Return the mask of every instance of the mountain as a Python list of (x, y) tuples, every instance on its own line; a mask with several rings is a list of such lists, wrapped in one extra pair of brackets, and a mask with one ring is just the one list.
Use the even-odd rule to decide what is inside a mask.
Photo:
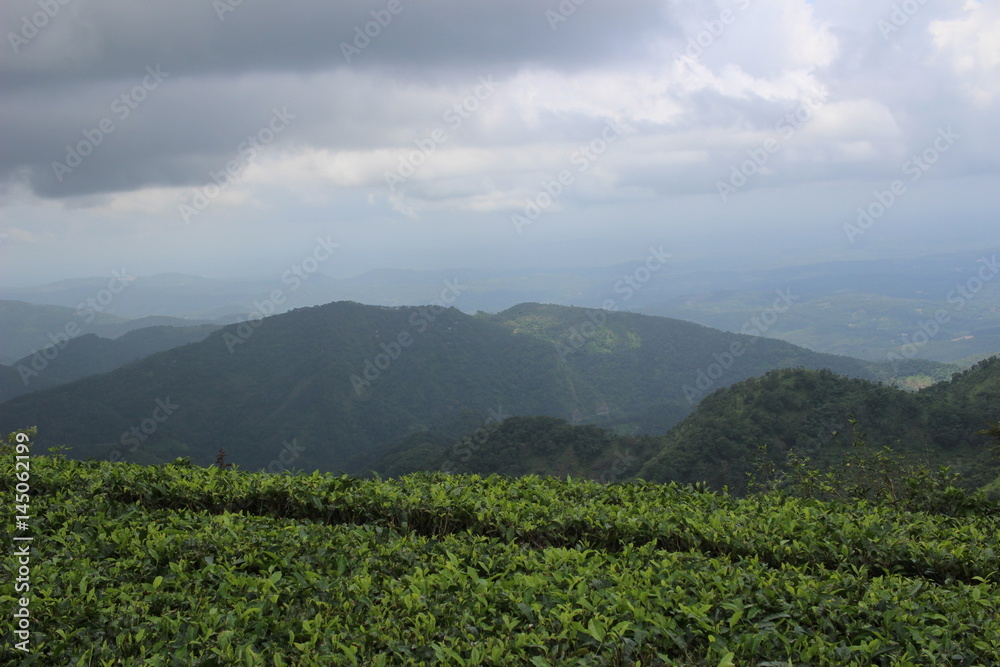
[(944, 376), (956, 368), (934, 362), (908, 360), (896, 364), (868, 362), (848, 357), (818, 353), (760, 335), (760, 329), (750, 328), (746, 334), (734, 334), (680, 320), (629, 313), (533, 304), (522, 304), (494, 315), (481, 315), (484, 319), (499, 323), (516, 334), (548, 341), (563, 361), (590, 384), (602, 389), (593, 407), (570, 419), (574, 421), (605, 415), (614, 423), (621, 423), (647, 433), (662, 433), (685, 417), (700, 399), (719, 388), (761, 374), (771, 369), (798, 367), (829, 370), (840, 375), (888, 382), (899, 381), (917, 374)]
[[(890, 355), (931, 359), (949, 363), (960, 363), (971, 357), (977, 360), (1000, 351), (1000, 324), (996, 318), (1000, 308), (1000, 292), (979, 294), (975, 300), (949, 302), (924, 298), (894, 298), (878, 294), (845, 292), (801, 299), (789, 314), (776, 323), (769, 335), (810, 349), (872, 360), (886, 360)], [(744, 291), (724, 290), (679, 297), (642, 311), (651, 314), (680, 318), (727, 330), (738, 330), (754, 313), (766, 296)], [(958, 299), (957, 292), (951, 298)]]
[(563, 414), (571, 410), (572, 390), (550, 345), (532, 338), (519, 339), (501, 327), (449, 309), (370, 307), (348, 302), (297, 310), (252, 324), (234, 325), (215, 332), (200, 343), (157, 354), (116, 371), (43, 392), (19, 397), (0, 406), (0, 422), (39, 424), (39, 444), (68, 444), (78, 457), (132, 454), (138, 461), (189, 454), (208, 463), (223, 446), (233, 461), (252, 468), (266, 467), (274, 460), (302, 457), (295, 466), (333, 470), (362, 465), (377, 445), (436, 423), (461, 410), (484, 410), (498, 406), (512, 414), (533, 412)]
[[(768, 310), (777, 293), (786, 294), (790, 307), (768, 323), (764, 335), (822, 352), (852, 356), (873, 361), (887, 360), (890, 354), (967, 365), (1000, 351), (1000, 292), (998, 247), (975, 252), (954, 252), (904, 259), (857, 259), (803, 263), (792, 253), (782, 260), (787, 265), (735, 270), (718, 258), (705, 257), (682, 260), (663, 253), (665, 260), (649, 275), (640, 261), (600, 267), (492, 270), (481, 267), (442, 270), (374, 270), (349, 278), (334, 278), (322, 272), (334, 264), (292, 264), (264, 277), (222, 280), (175, 273), (133, 277), (119, 270), (120, 280), (95, 277), (62, 281), (42, 286), (0, 290), (0, 298), (75, 308), (89, 299), (102, 299), (101, 312), (133, 318), (162, 315), (226, 324), (257, 316), (261, 305), (276, 291), (281, 296), (273, 311), (266, 307), (263, 315), (342, 300), (390, 306), (429, 302), (449, 281), (463, 286), (452, 305), (465, 312), (496, 312), (526, 301), (599, 308), (611, 298), (621, 309), (684, 320), (739, 333)], [(31, 346), (9, 354), (0, 345), (0, 362), (6, 363), (46, 344), (49, 326)], [(326, 252), (327, 241), (317, 239), (317, 251)], [(91, 333), (112, 337), (109, 333), (87, 329)], [(639, 275), (644, 280), (627, 285)]]
[(154, 326), (133, 330), (115, 339), (102, 338), (94, 334), (87, 334), (71, 339), (62, 347), (54, 345), (22, 358), (9, 367), (16, 372), (17, 383), (10, 382), (11, 373), (5, 371), (0, 380), (0, 402), (31, 392), (57, 386), (91, 375), (108, 372), (126, 364), (154, 353), (202, 340), (219, 326), (206, 324), (192, 327)]
[(56, 344), (61, 344), (70, 338), (87, 333), (96, 333), (101, 326), (120, 324), (127, 321), (123, 318), (91, 310), (79, 314), (73, 308), (32, 304), (19, 301), (0, 301), (0, 362), (9, 364), (36, 350)]
[[(600, 302), (603, 287), (613, 284), (629, 266), (571, 269), (494, 271), (478, 269), (422, 270), (377, 269), (349, 278), (333, 278), (318, 270), (308, 273), (301, 266), (293, 266), (280, 274), (269, 277), (221, 280), (177, 273), (130, 277), (118, 291), (109, 307), (117, 314), (132, 318), (154, 315), (169, 315), (215, 321), (228, 317), (230, 322), (236, 321), (234, 314), (245, 320), (274, 290), (280, 290), (282, 297), (278, 312), (336, 301), (351, 300), (375, 305), (402, 306), (411, 303), (423, 303), (439, 293), (447, 280), (462, 285), (460, 298), (455, 305), (465, 312), (479, 310), (498, 311), (523, 301), (538, 300), (567, 304), (582, 301)], [(107, 288), (108, 279), (92, 277), (59, 281), (51, 284), (0, 291), (0, 298), (73, 308)]]
[(860, 379), (840, 377), (824, 370), (788, 369), (776, 370), (717, 391), (701, 402), (692, 414), (665, 436), (661, 451), (644, 465), (637, 476), (650, 481), (707, 482), (717, 488), (726, 486), (735, 491), (744, 489), (760, 446), (766, 446), (768, 459), (779, 465), (790, 450), (823, 463), (838, 464), (855, 449), (856, 430), (874, 448), (888, 447), (933, 466), (950, 465), (972, 485), (981, 486), (997, 475), (988, 437), (976, 433), (1000, 418), (1000, 358), (994, 357), (949, 380), (914, 393)]
[(191, 320), (166, 316), (149, 316), (133, 319), (128, 319), (110, 314), (96, 299), (89, 302), (84, 298), (79, 303), (79, 307), (69, 307), (53, 305), (42, 305), (20, 301), (0, 301), (0, 362), (10, 364), (47, 347), (56, 346), (62, 349), (68, 341), (87, 334), (93, 334), (105, 338), (116, 338), (134, 330), (156, 326), (171, 326), (182, 327), (203, 325), (212, 323), (204, 320)]
[(680, 318), (736, 332), (766, 304), (777, 285), (793, 293), (796, 305), (774, 323), (768, 335), (816, 350), (874, 360), (884, 360), (891, 354), (950, 362), (964, 362), (968, 357), (978, 360), (1000, 352), (1000, 292), (998, 248), (975, 253), (950, 253), (904, 260), (863, 260), (818, 263), (728, 274), (728, 280), (717, 274), (694, 273), (672, 276), (674, 286), (657, 294), (646, 292), (639, 295), (638, 310), (648, 314)]
[(0, 365), (0, 403), (9, 399), (26, 393), (24, 383), (18, 371), (13, 366)]
[(842, 374), (873, 379), (894, 373), (892, 367), (811, 352), (780, 341), (717, 331), (700, 325), (649, 316), (527, 303), (497, 314), (469, 315), (441, 305), (395, 308), (337, 302), (218, 329), (201, 342), (155, 354), (109, 373), (19, 397), (0, 405), (0, 426), (9, 430), (37, 424), (40, 445), (71, 445), (73, 457), (126, 457), (147, 463), (187, 455), (208, 463), (223, 446), (235, 463), (254, 469), (282, 466), (354, 472), (366, 471), (384, 449), (407, 435), (430, 430), (471, 410), (486, 420), (490, 410), (510, 415), (542, 415), (615, 427), (625, 433), (661, 433), (682, 419), (704, 393), (774, 368), (798, 366), (831, 369)]

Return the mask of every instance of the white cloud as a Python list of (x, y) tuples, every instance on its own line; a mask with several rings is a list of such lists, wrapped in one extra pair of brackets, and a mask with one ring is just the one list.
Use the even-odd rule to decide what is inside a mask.
[(964, 87), (972, 99), (981, 105), (987, 105), (993, 102), (1000, 93), (1000, 5), (969, 0), (963, 6), (965, 17), (960, 19), (934, 21), (929, 27), (938, 55), (947, 59), (953, 67), (955, 74), (963, 79)]

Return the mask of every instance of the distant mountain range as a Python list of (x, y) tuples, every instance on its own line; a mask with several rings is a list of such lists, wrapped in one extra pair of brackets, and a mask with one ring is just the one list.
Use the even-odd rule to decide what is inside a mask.
[[(109, 372), (15, 398), (0, 405), (0, 430), (38, 425), (38, 446), (67, 445), (73, 457), (124, 457), (147, 463), (191, 455), (199, 463), (212, 463), (218, 450), (225, 447), (231, 461), (252, 469), (283, 467), (364, 472), (408, 435), (433, 430), (476, 413), (485, 424), (490, 414), (550, 416), (571, 422), (600, 424), (628, 434), (663, 433), (683, 419), (705, 394), (776, 368), (823, 368), (854, 378), (893, 381), (912, 374), (947, 375), (951, 368), (931, 362), (875, 363), (813, 352), (778, 340), (724, 332), (688, 322), (628, 313), (525, 303), (496, 314), (471, 315), (439, 305), (394, 308), (338, 302), (223, 327), (196, 342), (160, 352)], [(101, 343), (90, 339), (78, 348)]]
[(108, 313), (97, 303), (89, 305), (83, 300), (81, 308), (38, 304), (19, 301), (0, 301), (0, 362), (10, 365), (45, 348), (54, 346), (62, 350), (69, 341), (90, 333), (103, 338), (117, 338), (133, 330), (159, 326), (183, 327), (208, 325), (213, 323), (201, 320), (191, 320), (166, 316), (147, 316), (129, 319)]
[[(465, 312), (497, 312), (527, 301), (598, 308), (609, 299), (615, 300), (619, 309), (687, 320), (738, 333), (769, 307), (778, 292), (789, 294), (792, 307), (768, 324), (766, 335), (819, 351), (884, 361), (892, 354), (968, 365), (1000, 351), (1000, 284), (997, 261), (1000, 247), (976, 252), (951, 253), (910, 259), (834, 261), (739, 271), (672, 259), (629, 288), (623, 283), (644, 270), (642, 261), (598, 268), (500, 271), (464, 268), (428, 271), (374, 270), (353, 278), (333, 278), (318, 271), (311, 273), (289, 271), (270, 277), (239, 280), (221, 280), (178, 274), (131, 277), (121, 270), (122, 279), (92, 278), (62, 281), (37, 287), (0, 290), (0, 298), (73, 308), (97, 300), (101, 314), (113, 313), (122, 318), (169, 316), (191, 323), (226, 324), (277, 312), (345, 300), (389, 306), (432, 302), (449, 281), (461, 286), (452, 305)], [(63, 315), (61, 320), (26, 337), (19, 349), (8, 350), (7, 337), (0, 339), (0, 361), (9, 362), (47, 344), (45, 335), (79, 316)], [(83, 333), (114, 336), (86, 328)], [(278, 302), (268, 303), (273, 294), (279, 294)], [(163, 321), (142, 324), (176, 324)]]
[[(57, 386), (92, 375), (105, 373), (155, 353), (202, 340), (219, 326), (204, 324), (197, 326), (150, 326), (132, 330), (114, 339), (104, 338), (90, 333), (63, 340), (28, 355), (8, 366), (0, 366), (0, 402), (28, 393)], [(113, 324), (105, 326), (105, 330), (120, 326)]]

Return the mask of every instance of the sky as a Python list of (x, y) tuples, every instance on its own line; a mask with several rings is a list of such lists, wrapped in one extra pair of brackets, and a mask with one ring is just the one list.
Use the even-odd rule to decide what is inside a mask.
[(1000, 2), (908, 0), (508, 0), (502, 1), (419, 0), (243, 2), (239, 0), (5, 0), (0, 9), (0, 280), (9, 287), (80, 276), (108, 276), (124, 267), (133, 275), (179, 272), (215, 277), (277, 275), (303, 257), (322, 255), (322, 271), (339, 278), (381, 268), (605, 266), (644, 258), (653, 245), (681, 260), (747, 265), (929, 253), (948, 248), (996, 247), (1000, 200)]

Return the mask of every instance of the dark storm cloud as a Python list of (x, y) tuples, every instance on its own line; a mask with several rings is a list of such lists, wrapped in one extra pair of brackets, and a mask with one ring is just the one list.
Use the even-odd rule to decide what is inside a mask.
[[(37, 0), (6, 2), (0, 14), (7, 42), (0, 65), (5, 94), (1, 103), (4, 151), (0, 156), (0, 175), (5, 180), (24, 176), (38, 195), (56, 197), (129, 190), (145, 186), (192, 185), (205, 180), (207, 173), (235, 155), (241, 143), (264, 126), (275, 104), (300, 118), (274, 145), (290, 143), (332, 148), (378, 146), (386, 134), (385, 104), (370, 101), (378, 93), (392, 101), (392, 88), (414, 84), (447, 86), (484, 72), (503, 76), (526, 66), (570, 71), (619, 61), (640, 49), (647, 35), (675, 32), (657, 1), (635, 0), (614, 3), (520, 0), (502, 2), (414, 1), (239, 3), (230, 0), (151, 3), (50, 1), (44, 21)], [(328, 75), (323, 91), (303, 84), (303, 77)], [(371, 71), (380, 91), (358, 79), (357, 72)], [(150, 86), (147, 67), (166, 73)], [(332, 130), (321, 120), (340, 119), (342, 131)], [(344, 69), (356, 76), (337, 76)]]
[[(236, 75), (263, 71), (307, 71), (349, 65), (358, 67), (381, 66), (403, 69), (411, 76), (444, 68), (514, 67), (525, 64), (574, 69), (617, 58), (637, 48), (646, 35), (672, 31), (660, 3), (650, 0), (625, 0), (614, 3), (584, 2), (578, 6), (570, 0), (561, 3), (575, 10), (557, 23), (545, 15), (548, 10), (559, 14), (560, 2), (529, 0), (485, 2), (391, 0), (362, 2), (292, 2), (257, 4), (243, 2), (220, 14), (216, 8), (232, 0), (161, 3), (105, 2), (69, 3), (14, 57), (8, 48), (0, 72), (9, 91), (56, 82), (128, 77), (136, 63), (161, 62), (181, 76), (212, 74)], [(17, 31), (23, 18), (38, 10), (37, 2), (17, 0), (3, 5), (4, 32)], [(377, 20), (385, 24), (371, 27), (375, 38), (359, 37), (356, 31)], [(343, 44), (361, 46), (361, 54), (344, 53)], [(396, 15), (387, 11), (391, 4), (398, 8)]]

